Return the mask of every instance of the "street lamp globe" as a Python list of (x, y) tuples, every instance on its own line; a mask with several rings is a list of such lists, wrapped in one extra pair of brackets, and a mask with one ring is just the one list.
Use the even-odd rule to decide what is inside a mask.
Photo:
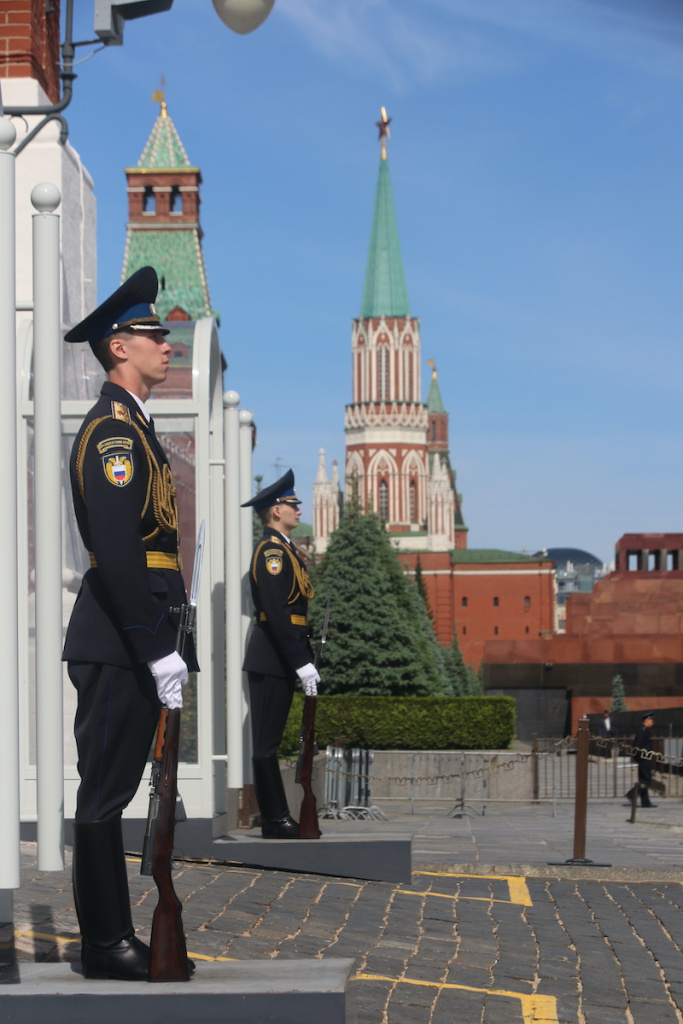
[(248, 34), (260, 26), (272, 10), (275, 0), (213, 0), (214, 7), (221, 20), (232, 30), (240, 34)]

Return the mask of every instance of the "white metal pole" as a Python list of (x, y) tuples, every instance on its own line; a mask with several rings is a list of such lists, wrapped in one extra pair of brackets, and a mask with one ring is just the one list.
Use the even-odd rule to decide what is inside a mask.
[(15, 233), (15, 156), (8, 151), (16, 137), (15, 127), (3, 115), (0, 99), (0, 337), (3, 348), (3, 371), (0, 377), (0, 436), (4, 441), (4, 460), (3, 485), (0, 489), (0, 535), (3, 539), (3, 575), (0, 610), (0, 649), (4, 658), (0, 680), (0, 819), (3, 836), (0, 841), (0, 923), (12, 922), (12, 890), (20, 886), (20, 851), (18, 645), (17, 494), (16, 301)]
[(223, 396), (225, 430), (225, 519), (226, 541), (225, 604), (226, 614), (226, 688), (227, 692), (226, 713), (227, 718), (226, 727), (228, 764), (227, 769), (227, 790), (241, 789), (243, 785), (243, 758), (242, 727), (243, 713), (241, 617), (240, 526), (239, 452), (239, 393), (229, 390)]
[[(241, 588), (241, 650), (245, 652), (248, 636), (253, 620), (253, 605), (249, 577), (252, 553), (253, 511), (251, 507), (240, 508), (240, 566)], [(239, 498), (240, 506), (252, 497), (252, 482), (253, 412), (242, 408), (239, 412), (240, 436), (240, 459)], [(251, 757), (252, 750), (249, 721), (248, 684), (245, 673), (243, 673), (243, 701), (242, 710), (243, 732), (243, 769), (245, 782), (252, 780)]]
[(32, 189), (31, 201), (38, 213), (33, 215), (34, 376), (33, 384), (34, 410), (35, 625), (38, 870), (63, 870), (64, 794), (62, 632), (62, 591), (61, 466), (61, 378), (59, 217), (54, 213), (62, 198), (56, 185), (43, 182)]

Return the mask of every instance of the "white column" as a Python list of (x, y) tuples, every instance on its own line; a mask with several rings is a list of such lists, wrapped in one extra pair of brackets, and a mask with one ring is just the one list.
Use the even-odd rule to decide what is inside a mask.
[(61, 200), (60, 192), (53, 184), (41, 183), (32, 190), (31, 201), (38, 213), (33, 215), (34, 375), (34, 425), (35, 617), (37, 792), (38, 870), (63, 870), (64, 778), (63, 749), (62, 598), (61, 459), (61, 407), (60, 274), (59, 218), (54, 212)]
[(226, 719), (227, 754), (227, 790), (243, 788), (242, 706), (243, 702), (242, 669), (241, 584), (240, 557), (239, 425), (238, 405), (240, 398), (237, 392), (230, 390), (223, 395), (225, 435), (225, 512), (226, 562), (225, 585), (226, 635), (226, 686), (227, 696)]
[(4, 653), (0, 680), (0, 821), (2, 825), (0, 844), (0, 922), (12, 922), (12, 890), (20, 886), (19, 724), (18, 677), (18, 618), (17, 609), (18, 587), (17, 554), (17, 444), (16, 347), (15, 184), (15, 156), (8, 151), (17, 136), (14, 126), (2, 116), (2, 106), (0, 101), (0, 337), (3, 347), (3, 371), (0, 377), (0, 435), (3, 439), (5, 465), (0, 493), (0, 532), (4, 549), (0, 614), (0, 649)]
[[(252, 538), (253, 508), (240, 508), (240, 564), (241, 586), (241, 653), (243, 657), (253, 620), (253, 604), (249, 579), (252, 551)], [(252, 457), (253, 433), (253, 412), (242, 408), (239, 412), (239, 457), (240, 479), (239, 498), (240, 506), (252, 497), (253, 462)], [(252, 781), (251, 756), (252, 752), (249, 715), (248, 684), (246, 673), (243, 673), (243, 699), (242, 708), (243, 738), (243, 777), (245, 783)]]

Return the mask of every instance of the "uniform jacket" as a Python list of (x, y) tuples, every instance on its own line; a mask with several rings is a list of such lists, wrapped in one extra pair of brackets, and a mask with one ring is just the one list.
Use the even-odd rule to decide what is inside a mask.
[(250, 581), (255, 610), (255, 625), (248, 643), (243, 668), (248, 671), (286, 678), (295, 677), (296, 670), (313, 660), (306, 615), (309, 598), (313, 596), (313, 589), (306, 569), (292, 545), (279, 533), (268, 527), (253, 552), (250, 574)]
[[(640, 724), (637, 729), (634, 737), (633, 744), (634, 748), (649, 751), (653, 750), (652, 734), (650, 728)], [(639, 754), (633, 754), (633, 761), (640, 764), (646, 764), (653, 765), (652, 759), (645, 758)]]
[[(78, 528), (93, 565), (85, 575), (69, 622), (63, 656), (65, 660), (97, 662), (125, 667), (158, 659), (175, 650), (178, 616), (170, 609), (177, 608), (187, 599), (180, 569), (168, 567), (178, 556), (178, 528), (174, 486), (167, 458), (134, 398), (124, 389), (108, 381), (102, 388), (100, 399), (87, 415), (76, 438), (70, 460), (71, 487)], [(191, 671), (197, 668), (191, 636), (185, 644), (185, 659)]]

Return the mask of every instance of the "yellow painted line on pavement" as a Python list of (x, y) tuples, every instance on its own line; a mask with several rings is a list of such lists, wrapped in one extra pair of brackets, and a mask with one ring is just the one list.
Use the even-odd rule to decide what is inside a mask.
[[(57, 935), (49, 933), (45, 933), (29, 930), (24, 931), (15, 931), (15, 937), (29, 937), (47, 940), (51, 940), (59, 944), (76, 943), (81, 941), (80, 935), (74, 937)], [(235, 962), (236, 958), (220, 956), (215, 957), (188, 951), (188, 956), (195, 959), (212, 962), (216, 961), (229, 962)]]
[(81, 941), (80, 935), (75, 937), (56, 935), (52, 933), (45, 933), (29, 930), (24, 931), (15, 931), (15, 937), (30, 937), (45, 940), (50, 940), (56, 943), (72, 943)]
[(221, 956), (212, 956), (200, 954), (188, 950), (187, 954), (189, 958), (205, 961), (214, 962), (218, 961), (225, 962), (236, 962), (236, 958), (233, 958)]
[(460, 894), (448, 894), (431, 891), (421, 890), (411, 890), (397, 889), (393, 892), (400, 894), (445, 898), (451, 900), (458, 900), (481, 901), (489, 903), (501, 903), (507, 905), (518, 905), (518, 901), (512, 900), (502, 900), (489, 897), (484, 897), (464, 896)]
[(507, 990), (487, 989), (451, 983), (433, 982), (416, 979), (403, 978), (399, 979), (384, 976), (360, 973), (353, 980), (381, 981), (390, 982), (394, 984), (407, 984), (443, 990), (460, 990), (494, 996), (514, 998), (520, 1000), (524, 1024), (559, 1024), (557, 1013), (556, 998), (551, 996), (532, 995), (525, 993), (520, 993)]
[(438, 877), (469, 878), (500, 880), (506, 881), (508, 886), (510, 902), (517, 905), (528, 906), (533, 906), (525, 876), (484, 875), (480, 874), (444, 872), (422, 871), (415, 871), (414, 874)]

